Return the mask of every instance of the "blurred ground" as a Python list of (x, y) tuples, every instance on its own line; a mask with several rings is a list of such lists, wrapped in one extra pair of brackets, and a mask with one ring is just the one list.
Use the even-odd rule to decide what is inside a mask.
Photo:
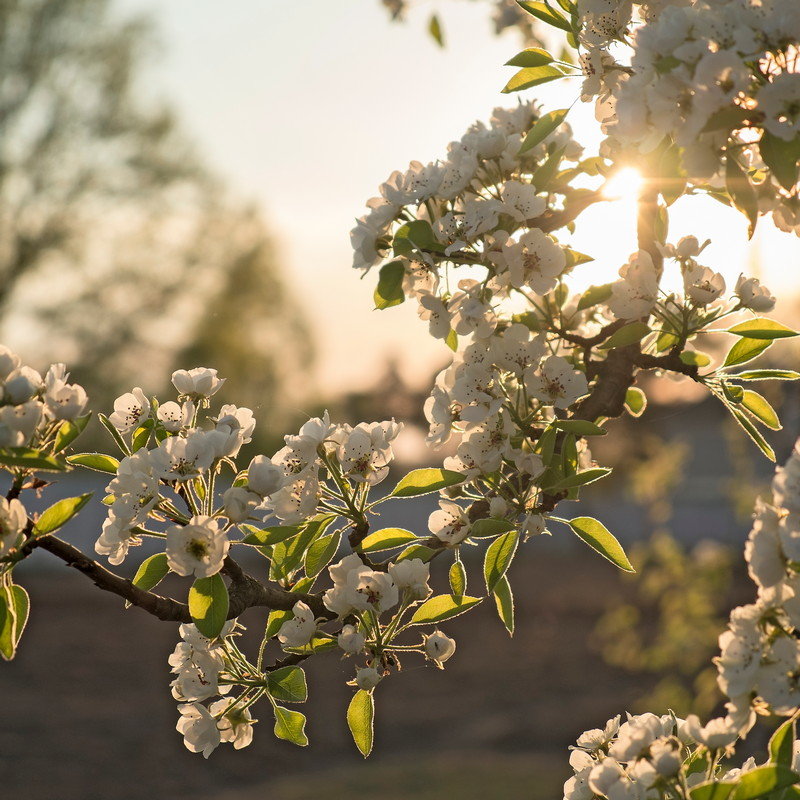
[[(81, 576), (67, 570), (31, 571), (23, 581), (31, 593), (34, 611), (17, 660), (0, 668), (3, 725), (0, 729), (0, 774), (5, 796), (39, 800), (136, 799), (245, 800), (268, 797), (272, 800), (348, 799), (378, 792), (383, 800), (448, 798), (557, 798), (569, 771), (567, 746), (585, 729), (626, 708), (643, 684), (605, 665), (588, 649), (586, 641), (607, 594), (617, 585), (614, 568), (589, 553), (577, 553), (520, 559), (512, 568), (519, 626), (512, 642), (488, 605), (445, 627), (458, 641), (458, 651), (444, 672), (412, 663), (377, 689), (376, 753), (364, 764), (350, 741), (343, 715), (352, 689), (345, 685), (353, 667), (328, 653), (309, 665), (309, 749), (299, 749), (272, 736), (268, 709), (262, 709), (253, 746), (239, 752), (221, 746), (207, 761), (186, 751), (174, 729), (177, 713), (169, 693), (167, 657), (176, 643), (176, 626), (156, 621), (137, 609), (122, 611), (119, 599), (98, 591)], [(252, 610), (244, 620), (254, 626), (264, 619), (264, 611)]]

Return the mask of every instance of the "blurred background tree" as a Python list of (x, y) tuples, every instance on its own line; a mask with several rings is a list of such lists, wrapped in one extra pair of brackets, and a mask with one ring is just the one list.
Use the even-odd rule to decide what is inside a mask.
[(155, 50), (152, 29), (144, 20), (125, 21), (116, 18), (109, 0), (0, 0), (0, 322), (4, 339), (28, 356), (47, 350), (48, 358), (69, 361), (76, 379), (86, 385), (97, 409), (108, 405), (134, 378), (147, 391), (161, 390), (175, 365), (221, 365), (238, 398), (270, 411), (270, 424), (281, 425), (306, 390), (313, 349), (301, 309), (280, 277), (274, 250), (257, 211), (231, 196), (190, 144), (169, 106), (155, 102), (142, 84), (144, 68)]

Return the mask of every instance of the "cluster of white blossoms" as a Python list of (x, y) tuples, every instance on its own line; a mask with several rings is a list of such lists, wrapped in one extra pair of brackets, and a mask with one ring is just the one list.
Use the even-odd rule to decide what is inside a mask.
[[(169, 660), (174, 676), (171, 687), (181, 715), (178, 726), (188, 749), (208, 756), (222, 741), (244, 748), (252, 739), (253, 718), (249, 709), (262, 698), (270, 698), (276, 718), (276, 734), (303, 745), (302, 715), (278, 705), (278, 701), (303, 702), (306, 678), (294, 663), (320, 650), (337, 649), (356, 661), (352, 685), (369, 694), (399, 662), (399, 655), (415, 652), (439, 668), (455, 653), (455, 642), (436, 628), (409, 640), (418, 625), (434, 625), (477, 604), (479, 598), (439, 596), (426, 613), (423, 606), (431, 593), (428, 560), (434, 552), (421, 537), (399, 528), (369, 533), (375, 506), (393, 497), (394, 491), (374, 500), (369, 492), (386, 478), (394, 458), (392, 444), (403, 427), (393, 421), (349, 425), (331, 423), (327, 412), (306, 422), (273, 456), (255, 455), (244, 470), (235, 463), (243, 446), (251, 442), (255, 425), (251, 410), (230, 405), (211, 409), (211, 400), (223, 383), (215, 370), (201, 367), (172, 374), (178, 398), (161, 404), (138, 387), (116, 399), (111, 417), (101, 419), (123, 454), (119, 463), (101, 454), (80, 454), (89, 466), (102, 470), (115, 463), (116, 474), (107, 487), (108, 517), (94, 549), (115, 564), (123, 562), (132, 546), (151, 536), (163, 542), (163, 552), (148, 558), (133, 580), (151, 587), (169, 572), (194, 579), (188, 606), (195, 624), (180, 625), (181, 640)], [(271, 613), (256, 662), (252, 664), (235, 642), (237, 625), (230, 605), (233, 595), (222, 575), (236, 583), (238, 563), (226, 560), (236, 546), (254, 549), (268, 560), (270, 578), (293, 603)], [(428, 493), (463, 480), (461, 473), (421, 470), (406, 476), (405, 496)], [(333, 587), (313, 595), (304, 594), (340, 550), (345, 534), (353, 552), (327, 568)], [(291, 661), (267, 667), (263, 662), (265, 648), (273, 639)], [(24, 523), (13, 500), (0, 506), (0, 520), (8, 519), (7, 527)], [(388, 562), (374, 563), (366, 553), (409, 545)], [(204, 609), (216, 608), (219, 615), (195, 617), (195, 595)], [(252, 588), (256, 578), (241, 579)]]
[(737, 608), (731, 613), (729, 629), (720, 637), (720, 655), (717, 660), (719, 686), (729, 699), (730, 710), (740, 721), (744, 732), (753, 723), (754, 712), (792, 715), (800, 706), (800, 583), (800, 440), (785, 467), (777, 469), (773, 482), (771, 503), (757, 503), (754, 525), (744, 550), (750, 576), (759, 587), (756, 603)]
[[(286, 445), (271, 458), (261, 455), (253, 457), (246, 472), (233, 472), (236, 479), (225, 491), (218, 507), (214, 495), (198, 496), (196, 482), (216, 475), (224, 463), (234, 468), (241, 447), (251, 442), (256, 423), (250, 409), (223, 404), (217, 415), (208, 417), (211, 427), (199, 426), (200, 413), (224, 382), (212, 368), (175, 371), (172, 381), (179, 393), (178, 402), (152, 403), (138, 387), (118, 398), (108, 421), (117, 430), (124, 453), (113, 480), (107, 486), (109, 510), (95, 549), (113, 564), (123, 563), (131, 546), (141, 543), (142, 526), (148, 519), (174, 522), (164, 531), (169, 568), (181, 576), (208, 577), (219, 572), (229, 549), (232, 526), (273, 517), (287, 524), (299, 524), (314, 516), (323, 497), (324, 480), (329, 479), (332, 460), (339, 476), (365, 490), (384, 479), (394, 456), (391, 445), (403, 426), (392, 421), (351, 426), (331, 424), (328, 415), (307, 421), (297, 435), (285, 436)], [(185, 505), (188, 516), (179, 512), (176, 505)]]
[(0, 345), (0, 448), (15, 448), (31, 446), (45, 440), (64, 421), (73, 421), (84, 413), (88, 399), (82, 386), (68, 382), (69, 375), (64, 364), (53, 364), (43, 376), (30, 366), (23, 365), (20, 358), (7, 347)]
[[(580, 60), (587, 77), (583, 89), (584, 100), (597, 95), (597, 116), (610, 138), (606, 144), (608, 154), (634, 147), (646, 153), (661, 145), (667, 135), (680, 149), (683, 172), (694, 182), (731, 190), (731, 181), (751, 181), (753, 213), (773, 211), (773, 220), (781, 230), (800, 232), (800, 209), (798, 205), (796, 155), (800, 132), (800, 75), (797, 70), (797, 44), (800, 40), (800, 8), (794, 0), (703, 0), (665, 3), (649, 15), (645, 24), (631, 26), (631, 5), (610, 0), (586, 0), (596, 10), (613, 6), (613, 11), (587, 14), (581, 40), (587, 47)], [(620, 39), (629, 31), (633, 53), (628, 67), (620, 65), (605, 46), (609, 40)], [(606, 41), (597, 31), (608, 24)]]
[(646, 318), (653, 314), (668, 326), (672, 324), (676, 317), (683, 318), (687, 315), (697, 318), (688, 322), (690, 327), (707, 324), (712, 317), (717, 319), (726, 312), (745, 310), (761, 313), (772, 311), (777, 300), (757, 278), (740, 275), (730, 298), (725, 298), (726, 282), (722, 275), (699, 263), (697, 259), (708, 243), (701, 245), (695, 236), (685, 236), (675, 245), (661, 246), (662, 256), (676, 261), (681, 270), (684, 292), (683, 296), (676, 294), (667, 295), (660, 289), (661, 269), (656, 267), (650, 254), (644, 250), (636, 251), (619, 271), (620, 279), (610, 285), (611, 295), (607, 302), (608, 308), (617, 319), (632, 320)]
[(575, 774), (564, 784), (564, 800), (590, 800), (601, 797), (611, 800), (639, 800), (687, 796), (687, 790), (708, 780), (710, 758), (714, 766), (711, 771), (716, 781), (733, 781), (757, 767), (755, 760), (750, 757), (741, 767), (720, 769), (713, 768), (721, 755), (733, 752), (732, 747), (738, 737), (736, 728), (723, 718), (714, 719), (704, 726), (695, 714), (683, 719), (671, 714), (659, 716), (649, 712), (639, 715), (628, 715), (624, 723), (619, 715), (607, 721), (603, 729), (588, 730), (579, 737), (570, 756), (570, 764)]
[(228, 742), (237, 750), (247, 746), (252, 742), (254, 720), (249, 710), (249, 702), (252, 698), (245, 692), (238, 697), (222, 697), (207, 705), (202, 703), (213, 697), (228, 694), (232, 688), (231, 683), (220, 683), (220, 679), (232, 681), (234, 676), (228, 671), (234, 664), (228, 638), (235, 628), (235, 623), (228, 622), (218, 638), (213, 641), (202, 635), (193, 624), (180, 625), (181, 640), (169, 658), (169, 663), (176, 677), (171, 684), (173, 697), (183, 703), (178, 708), (180, 715), (176, 728), (183, 736), (185, 745), (191, 752), (202, 753), (206, 759), (220, 743)]
[[(88, 398), (82, 386), (70, 382), (64, 363), (52, 364), (43, 377), (37, 370), (22, 363), (20, 357), (4, 345), (0, 345), (0, 449), (12, 453), (19, 448), (54, 447), (63, 425), (78, 420), (85, 411)], [(5, 556), (20, 545), (29, 521), (25, 507), (17, 497), (0, 498), (0, 557)]]
[[(753, 757), (737, 768), (718, 766), (721, 757), (732, 755), (738, 740), (746, 736), (760, 714), (795, 717), (800, 707), (800, 505), (800, 439), (786, 465), (777, 468), (772, 487), (772, 504), (757, 501), (754, 524), (745, 547), (745, 561), (758, 589), (757, 602), (733, 609), (728, 629), (719, 637), (720, 655), (716, 659), (719, 686), (726, 697), (726, 716), (712, 719), (704, 727), (694, 714), (683, 720), (671, 714), (659, 717), (651, 713), (629, 717), (622, 725), (618, 716), (608, 721), (603, 730), (593, 729), (580, 736), (569, 760), (576, 774), (565, 783), (564, 800), (590, 800), (599, 796), (614, 800), (637, 800), (685, 796), (685, 790), (712, 778), (718, 782), (733, 782), (760, 768)], [(788, 749), (793, 771), (800, 769), (800, 744)]]
[(482, 263), (490, 249), (497, 268), (496, 290), (506, 296), (533, 277), (542, 292), (550, 291), (566, 263), (564, 253), (552, 239), (536, 229), (536, 221), (548, 207), (548, 195), (530, 181), (531, 175), (546, 159), (549, 152), (556, 149), (566, 161), (577, 161), (583, 152), (565, 124), (533, 148), (520, 152), (524, 136), (540, 115), (535, 103), (523, 103), (512, 109), (495, 108), (488, 126), (478, 121), (459, 140), (450, 143), (446, 160), (429, 163), (412, 162), (405, 172), (395, 171), (380, 188), (380, 196), (367, 201), (369, 211), (351, 232), (355, 269), (367, 269), (384, 261), (394, 240), (394, 253), (403, 269), (406, 294), (417, 298), (422, 316), (430, 321), (432, 335), (445, 339), (451, 327), (464, 334), (491, 324), (492, 314), (473, 281), (450, 293), (442, 284), (440, 266)]
[[(591, 258), (562, 245), (548, 231), (567, 225), (570, 191), (542, 162), (580, 157), (567, 127), (555, 123), (534, 147), (520, 154), (521, 132), (538, 119), (534, 106), (522, 105), (508, 112), (496, 109), (489, 126), (477, 124), (451, 149), (446, 163), (413, 163), (406, 173), (394, 172), (353, 233), (356, 267), (367, 269), (382, 262), (375, 298), (381, 309), (413, 298), (432, 336), (444, 340), (456, 352), (451, 364), (439, 373), (424, 409), (429, 425), (428, 443), (435, 447), (449, 446), (456, 451), (444, 459), (444, 467), (469, 478), (465, 485), (444, 490), (439, 509), (430, 516), (430, 530), (446, 547), (455, 547), (472, 537), (472, 522), (488, 518), (506, 522), (527, 537), (545, 531), (555, 502), (583, 480), (574, 473), (598, 474), (585, 438), (555, 433), (580, 414), (617, 332), (634, 334), (618, 344), (637, 342), (647, 365), (710, 365), (710, 356), (692, 353), (684, 363), (676, 355), (707, 327), (733, 314), (769, 312), (776, 300), (758, 280), (742, 275), (727, 295), (724, 277), (699, 261), (707, 244), (690, 235), (673, 244), (654, 242), (652, 252), (641, 248), (620, 270), (617, 281), (579, 293), (571, 292), (563, 277)], [(675, 260), (683, 278), (683, 293), (667, 293), (661, 288), (665, 259)], [(695, 368), (692, 378), (706, 382), (713, 393), (727, 397), (722, 385), (729, 377), (700, 376)], [(600, 169), (596, 159), (563, 170), (568, 181), (584, 170)], [(469, 275), (457, 280), (458, 270)]]

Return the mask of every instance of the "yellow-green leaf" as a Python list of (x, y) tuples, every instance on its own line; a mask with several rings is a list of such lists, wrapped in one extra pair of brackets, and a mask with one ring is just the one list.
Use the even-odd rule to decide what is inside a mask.
[(616, 538), (596, 519), (589, 517), (578, 517), (569, 521), (569, 526), (578, 537), (598, 553), (621, 569), (628, 572), (635, 572), (622, 547)]
[(371, 692), (364, 690), (359, 690), (352, 698), (347, 710), (347, 723), (356, 745), (364, 758), (368, 757), (373, 747), (374, 731), (374, 700)]
[(227, 619), (229, 607), (229, 597), (227, 588), (221, 576), (218, 573), (209, 577), (198, 578), (190, 588), (188, 602), (190, 614), (195, 625), (202, 634), (210, 639), (216, 638), (220, 633)]

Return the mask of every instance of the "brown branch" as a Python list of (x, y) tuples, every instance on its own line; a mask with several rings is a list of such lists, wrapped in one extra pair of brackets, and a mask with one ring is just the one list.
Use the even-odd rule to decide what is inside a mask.
[(112, 572), (87, 556), (70, 544), (52, 535), (47, 535), (34, 540), (33, 545), (51, 553), (89, 578), (99, 588), (117, 595), (161, 620), (177, 622), (191, 622), (188, 606), (184, 603), (143, 590), (133, 585), (131, 581)]
[[(29, 545), (46, 550), (86, 576), (100, 589), (115, 594), (163, 621), (192, 622), (188, 604), (138, 588), (131, 581), (112, 572), (70, 544), (52, 535), (47, 535), (33, 540)], [(231, 579), (229, 619), (237, 617), (249, 607), (264, 607), (273, 610), (290, 610), (299, 601), (305, 602), (318, 617), (332, 618), (331, 612), (326, 609), (319, 596), (293, 592), (264, 585), (243, 571), (236, 561), (227, 557), (222, 571)]]

